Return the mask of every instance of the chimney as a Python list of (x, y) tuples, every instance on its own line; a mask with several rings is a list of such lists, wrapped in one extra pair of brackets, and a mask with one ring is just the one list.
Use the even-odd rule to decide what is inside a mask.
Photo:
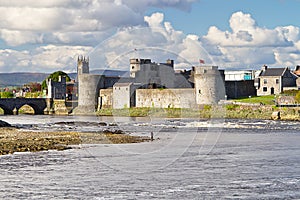
[(174, 65), (174, 60), (169, 59), (166, 61), (168, 65), (170, 65), (173, 69)]
[(266, 66), (268, 65), (263, 65), (262, 70), (265, 71), (266, 71), (268, 67)]

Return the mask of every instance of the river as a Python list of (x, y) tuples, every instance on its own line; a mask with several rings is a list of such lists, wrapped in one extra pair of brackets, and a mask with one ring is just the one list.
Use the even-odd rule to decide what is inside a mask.
[(114, 144), (82, 145), (76, 146), (72, 149), (64, 151), (54, 151), (31, 153), (16, 153), (12, 155), (0, 156), (0, 199), (300, 199), (300, 129), (299, 122), (290, 122), (259, 120), (225, 120), (220, 119), (210, 120), (188, 119), (127, 118), (109, 117), (63, 117), (18, 115), (20, 116), (2, 116), (0, 119), (24, 129), (37, 130), (53, 130), (100, 131), (104, 129), (120, 129), (133, 135), (140, 135), (149, 136), (152, 131), (156, 140), (144, 143), (112, 145)]

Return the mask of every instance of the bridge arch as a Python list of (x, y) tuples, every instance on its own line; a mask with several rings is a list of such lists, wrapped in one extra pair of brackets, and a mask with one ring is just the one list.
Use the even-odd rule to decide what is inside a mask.
[(36, 115), (40, 114), (44, 114), (44, 108), (46, 107), (41, 107), (41, 106), (35, 103), (25, 102), (19, 104), (18, 105), (16, 108), (18, 111), (24, 106), (26, 106), (26, 105), (30, 107), (34, 110), (34, 114)]
[(36, 110), (33, 105), (27, 104), (23, 104), (25, 105), (20, 105), (20, 107), (18, 109), (18, 114), (35, 114), (36, 112)]
[(27, 105), (31, 107), (34, 111), (35, 116), (36, 115), (40, 115), (45, 113), (44, 112), (45, 108), (47, 108), (47, 99), (41, 98), (13, 98), (1, 99), (0, 97), (0, 107), (4, 110), (4, 114), (7, 115), (13, 115), (15, 110), (17, 112), (14, 114), (18, 114), (19, 109), (25, 105)]
[(10, 108), (4, 104), (0, 103), (0, 107), (3, 111), (5, 116), (6, 115), (12, 115), (13, 114), (13, 110), (10, 109), (12, 108)]

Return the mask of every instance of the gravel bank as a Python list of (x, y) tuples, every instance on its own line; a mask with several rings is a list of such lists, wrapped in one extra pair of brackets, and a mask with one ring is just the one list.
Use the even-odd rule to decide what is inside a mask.
[(53, 150), (64, 150), (72, 148), (70, 145), (88, 144), (110, 144), (133, 143), (137, 143), (142, 142), (149, 141), (149, 137), (143, 137), (133, 136), (126, 134), (117, 134), (109, 132), (101, 133), (93, 133), (71, 132), (66, 131), (48, 132), (44, 132), (28, 131), (15, 128), (8, 127), (4, 128), (0, 128), (0, 155), (11, 154), (15, 152), (31, 152)]

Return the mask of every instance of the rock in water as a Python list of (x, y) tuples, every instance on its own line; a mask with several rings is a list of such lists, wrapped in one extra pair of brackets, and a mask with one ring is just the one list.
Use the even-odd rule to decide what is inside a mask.
[(0, 120), (0, 127), (11, 127), (11, 124), (8, 123), (4, 121)]

